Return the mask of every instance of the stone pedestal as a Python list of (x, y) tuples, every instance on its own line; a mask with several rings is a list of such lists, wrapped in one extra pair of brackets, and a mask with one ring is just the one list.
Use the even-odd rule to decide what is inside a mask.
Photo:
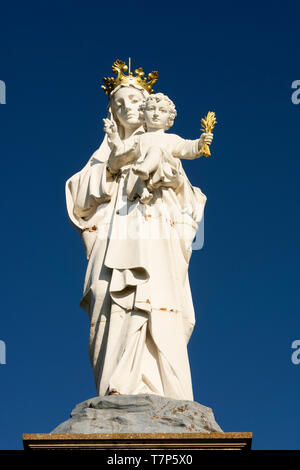
[(50, 434), (23, 434), (24, 450), (110, 450), (141, 451), (161, 449), (170, 450), (249, 450), (251, 446), (252, 433), (224, 433), (216, 421), (212, 409), (198, 403), (186, 400), (177, 400), (152, 394), (142, 394), (138, 395), (115, 395), (91, 398), (77, 405), (73, 410), (69, 419), (60, 424)]
[(239, 433), (196, 433), (127, 433), (113, 434), (105, 433), (79, 434), (75, 433), (63, 434), (23, 434), (24, 449), (28, 451), (71, 450), (132, 450), (138, 451), (155, 450), (197, 450), (212, 451), (223, 450), (246, 451), (251, 449), (252, 434), (247, 432)]

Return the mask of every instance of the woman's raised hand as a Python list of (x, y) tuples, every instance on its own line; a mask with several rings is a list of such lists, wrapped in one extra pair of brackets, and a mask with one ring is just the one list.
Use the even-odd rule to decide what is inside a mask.
[(106, 118), (103, 119), (104, 127), (104, 131), (110, 136), (118, 132), (116, 123), (114, 122), (116, 121)]
[(117, 146), (120, 145), (120, 139), (116, 122), (112, 119), (105, 118), (104, 120), (103, 118), (104, 126), (104, 130), (106, 133), (108, 137), (108, 142), (111, 147)]

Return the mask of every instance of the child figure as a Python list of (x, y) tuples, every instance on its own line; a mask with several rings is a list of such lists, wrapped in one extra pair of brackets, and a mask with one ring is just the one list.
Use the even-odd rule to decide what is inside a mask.
[[(199, 139), (193, 140), (185, 140), (175, 134), (169, 134), (165, 133), (173, 124), (177, 114), (174, 103), (165, 95), (161, 93), (149, 95), (141, 106), (144, 116), (145, 124), (147, 132), (133, 137), (133, 141), (124, 145), (116, 132), (116, 129), (109, 120), (104, 120), (105, 125), (104, 129), (107, 133), (110, 141), (115, 150), (115, 155), (121, 155), (125, 153), (132, 152), (136, 155), (136, 162), (132, 167), (132, 172), (142, 180), (138, 192), (142, 203), (146, 203), (150, 201), (153, 196), (150, 191), (157, 187), (167, 185), (169, 186), (176, 185), (176, 180), (179, 181), (177, 158), (194, 159), (202, 155), (200, 150), (204, 142), (210, 145), (213, 138), (213, 134), (207, 134), (203, 133)], [(132, 199), (132, 195), (136, 189), (136, 185), (132, 185), (127, 192), (129, 199)]]

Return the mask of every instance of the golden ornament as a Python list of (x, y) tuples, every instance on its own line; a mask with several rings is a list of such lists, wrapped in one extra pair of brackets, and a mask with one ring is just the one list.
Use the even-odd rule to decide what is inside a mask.
[[(207, 116), (206, 117), (201, 119), (201, 124), (202, 126), (201, 131), (205, 132), (206, 133), (212, 133), (214, 127), (217, 122), (214, 112), (208, 112)], [(200, 150), (201, 154), (207, 157), (211, 156), (210, 149), (208, 144), (204, 142)]]

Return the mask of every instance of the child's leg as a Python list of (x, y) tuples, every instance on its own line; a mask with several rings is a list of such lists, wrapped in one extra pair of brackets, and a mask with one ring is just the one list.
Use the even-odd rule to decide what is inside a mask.
[(158, 147), (153, 146), (148, 149), (148, 150), (144, 159), (141, 163), (136, 164), (133, 169), (133, 171), (136, 175), (140, 176), (141, 179), (146, 180), (149, 178), (149, 174), (153, 172), (157, 169), (162, 156), (162, 152), (160, 148)]

